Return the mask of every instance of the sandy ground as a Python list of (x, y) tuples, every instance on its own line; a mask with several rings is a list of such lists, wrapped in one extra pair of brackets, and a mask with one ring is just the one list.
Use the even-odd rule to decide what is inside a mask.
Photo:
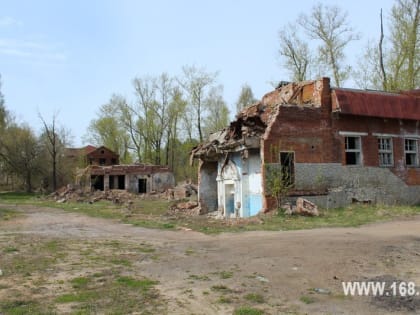
[[(367, 225), (359, 228), (331, 228), (297, 231), (225, 233), (217, 235), (206, 235), (191, 231), (170, 231), (146, 229), (123, 224), (110, 220), (94, 218), (53, 209), (20, 206), (18, 210), (26, 214), (17, 218), (0, 224), (0, 239), (5, 240), (13, 235), (43, 236), (51, 238), (77, 240), (82, 244), (84, 240), (116, 240), (123, 243), (137, 243), (146, 242), (156, 248), (160, 259), (139, 263), (143, 275), (159, 281), (158, 289), (168, 302), (168, 314), (232, 314), (234, 305), (218, 303), (203, 293), (213, 285), (223, 284), (231, 289), (231, 294), (259, 293), (264, 296), (265, 302), (257, 307), (269, 314), (420, 314), (420, 296), (409, 299), (361, 297), (347, 297), (343, 295), (342, 281), (360, 281), (384, 277), (415, 282), (420, 292), (420, 216), (410, 220)], [(227, 271), (231, 276), (224, 279), (216, 275)], [(308, 295), (311, 301), (304, 300)]]

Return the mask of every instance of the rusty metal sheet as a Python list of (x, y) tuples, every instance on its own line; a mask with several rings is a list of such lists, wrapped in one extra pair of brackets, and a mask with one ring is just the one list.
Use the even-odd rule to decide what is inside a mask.
[(348, 114), (364, 116), (401, 119), (414, 120), (420, 120), (420, 98), (416, 96), (415, 90), (412, 94), (406, 93), (402, 94), (373, 91), (353, 90), (347, 89), (335, 88), (332, 93), (335, 98), (333, 102), (337, 111), (344, 114)]

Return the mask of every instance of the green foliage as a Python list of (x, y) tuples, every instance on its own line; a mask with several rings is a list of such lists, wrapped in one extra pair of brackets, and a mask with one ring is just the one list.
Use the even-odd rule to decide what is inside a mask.
[[(363, 88), (377, 89), (388, 91), (395, 91), (417, 89), (420, 85), (420, 2), (417, 0), (396, 0), (389, 14), (384, 15), (389, 18), (383, 22), (383, 26), (389, 26), (383, 30), (383, 34), (378, 34), (378, 39), (373, 41), (369, 41), (361, 58), (359, 58), (357, 69), (354, 74), (358, 85)], [(382, 43), (382, 55), (378, 43)], [(381, 59), (383, 66), (383, 72), (381, 66)]]
[(282, 201), (287, 194), (293, 186), (292, 180), (289, 174), (281, 164), (277, 163), (266, 163), (264, 167), (265, 167), (265, 188), (268, 195), (274, 197), (276, 200), (278, 208), (281, 207)]
[(239, 112), (244, 108), (251, 105), (256, 102), (257, 102), (257, 100), (254, 96), (253, 92), (251, 88), (248, 84), (243, 84), (237, 101), (236, 104), (236, 108), (237, 112)]

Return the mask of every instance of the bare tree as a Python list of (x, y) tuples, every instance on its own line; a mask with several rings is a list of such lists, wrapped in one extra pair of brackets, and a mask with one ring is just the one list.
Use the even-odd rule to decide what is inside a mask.
[(342, 11), (338, 6), (325, 6), (320, 3), (314, 6), (310, 15), (302, 14), (298, 21), (312, 39), (320, 41), (319, 52), (319, 61), (327, 67), (332, 73), (335, 85), (338, 87), (348, 78), (350, 72), (350, 68), (345, 66), (344, 61), (345, 59), (344, 48), (352, 41), (360, 38), (348, 24), (347, 19), (347, 13)]
[(279, 33), (279, 37), (280, 45), (279, 54), (281, 58), (285, 61), (284, 65), (291, 74), (293, 80), (298, 81), (302, 81), (307, 79), (310, 65), (313, 59), (310, 52), (307, 42), (298, 37), (298, 29), (296, 25), (290, 23), (282, 29)]
[(57, 157), (59, 148), (59, 141), (56, 128), (57, 117), (58, 113), (53, 114), (51, 123), (48, 125), (45, 120), (39, 112), (38, 115), (43, 124), (44, 128), (44, 133), (46, 137), (47, 143), (46, 148), (48, 152), (51, 159), (52, 167), (52, 179), (53, 191), (57, 191)]
[(214, 83), (218, 73), (211, 73), (207, 72), (202, 68), (197, 68), (194, 66), (185, 66), (182, 68), (183, 74), (183, 78), (178, 81), (188, 95), (188, 104), (191, 110), (190, 113), (192, 115), (191, 119), (195, 124), (197, 128), (200, 142), (204, 141), (203, 140), (203, 126), (202, 122), (205, 112), (204, 101), (208, 92), (210, 88)]

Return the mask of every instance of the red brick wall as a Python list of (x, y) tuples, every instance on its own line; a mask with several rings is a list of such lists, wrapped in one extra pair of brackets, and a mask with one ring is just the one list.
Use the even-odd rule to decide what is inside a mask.
[[(362, 136), (362, 153), (364, 166), (379, 167), (379, 162), (377, 136), (372, 133), (398, 135), (419, 134), (418, 122), (414, 121), (345, 115), (341, 115), (331, 112), (332, 108), (329, 81), (325, 79), (316, 83), (317, 87), (304, 93), (304, 97), (313, 92), (314, 99), (322, 99), (322, 107), (317, 107), (293, 105), (280, 107), (278, 115), (271, 127), (270, 131), (262, 145), (264, 163), (279, 163), (279, 151), (293, 151), (295, 155), (295, 163), (338, 163), (345, 164), (344, 136), (340, 135), (339, 132), (352, 132), (367, 133), (367, 136)], [(409, 185), (420, 185), (420, 168), (407, 168), (404, 164), (404, 138), (392, 137), (393, 147), (394, 166), (390, 169)], [(275, 204), (273, 198), (265, 197), (265, 208), (269, 208)]]

